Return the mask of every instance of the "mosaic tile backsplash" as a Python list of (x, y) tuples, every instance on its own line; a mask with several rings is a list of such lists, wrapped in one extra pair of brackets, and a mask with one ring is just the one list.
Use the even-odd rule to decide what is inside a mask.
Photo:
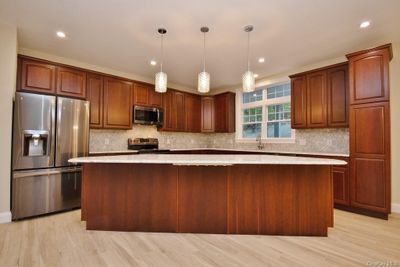
[[(94, 129), (90, 130), (90, 152), (113, 151), (127, 150), (127, 138), (150, 137), (159, 139), (160, 148), (229, 148), (246, 149), (253, 150), (258, 148), (256, 143), (250, 143), (236, 142), (235, 138), (235, 134), (213, 134), (191, 133), (165, 132), (158, 132), (155, 126), (134, 125), (131, 130), (100, 130)], [(296, 130), (295, 139), (295, 143), (265, 143), (264, 151), (300, 152), (317, 153), (326, 153), (349, 154), (349, 132), (347, 128), (339, 128), (337, 129), (318, 129)]]

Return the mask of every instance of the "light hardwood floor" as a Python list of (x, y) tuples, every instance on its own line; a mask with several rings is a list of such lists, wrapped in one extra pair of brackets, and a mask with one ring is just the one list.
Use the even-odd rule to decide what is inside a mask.
[(186, 234), (152, 233), (86, 231), (84, 225), (80, 220), (80, 210), (28, 220), (0, 225), (0, 266), (149, 266), (400, 266), (400, 215), (392, 215), (388, 221), (366, 217), (336, 210), (335, 215), (335, 227), (329, 230), (329, 237), (295, 237), (273, 236), (225, 235)]

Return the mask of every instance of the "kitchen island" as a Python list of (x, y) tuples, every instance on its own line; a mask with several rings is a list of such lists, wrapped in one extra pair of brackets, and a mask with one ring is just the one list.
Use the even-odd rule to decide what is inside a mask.
[(69, 161), (73, 163), (81, 163), (83, 167), (82, 194), (82, 220), (86, 221), (86, 228), (91, 230), (139, 231), (162, 232), (253, 234), (304, 235), (326, 236), (328, 227), (333, 227), (333, 193), (331, 171), (332, 165), (346, 165), (344, 161), (330, 159), (265, 155), (220, 155), (192, 154), (188, 155), (176, 154), (144, 154), (140, 155), (128, 155), (76, 158)]

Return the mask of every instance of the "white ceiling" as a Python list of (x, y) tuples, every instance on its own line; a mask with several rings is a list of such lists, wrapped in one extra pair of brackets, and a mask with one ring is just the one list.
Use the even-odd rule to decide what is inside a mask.
[[(321, 61), (342, 56), (346, 53), (389, 42), (400, 42), (400, 0), (215, 0), (147, 0), (143, 1), (129, 0), (0, 0), (0, 20), (17, 25), (19, 46), (106, 67), (125, 72), (152, 78), (158, 68), (148, 64), (151, 59), (159, 60), (159, 36), (156, 30), (161, 26), (167, 28), (168, 32), (165, 41), (165, 59), (164, 68), (168, 75), (170, 82), (194, 88), (197, 86), (197, 74), (202, 68), (202, 35), (199, 30), (204, 24), (210, 28), (207, 38), (207, 70), (211, 75), (211, 88), (217, 88), (240, 84), (242, 75), (246, 67), (246, 35), (243, 31), (244, 25), (253, 24), (255, 29), (251, 36), (251, 59), (252, 69), (262, 77)], [(359, 23), (365, 20), (371, 20), (371, 26), (366, 29), (359, 29)], [(67, 38), (62, 40), (54, 36), (57, 30), (65, 31)], [(266, 57), (266, 62), (262, 64), (257, 63), (257, 57)]]

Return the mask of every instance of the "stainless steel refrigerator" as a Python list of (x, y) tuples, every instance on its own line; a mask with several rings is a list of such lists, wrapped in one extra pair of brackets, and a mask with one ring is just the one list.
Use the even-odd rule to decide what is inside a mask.
[(61, 97), (18, 92), (15, 97), (13, 122), (12, 185), (12, 219), (17, 219), (80, 207), (81, 181), (81, 166), (68, 163), (68, 159), (75, 157), (86, 156), (88, 152), (89, 136), (89, 105), (87, 101)]

